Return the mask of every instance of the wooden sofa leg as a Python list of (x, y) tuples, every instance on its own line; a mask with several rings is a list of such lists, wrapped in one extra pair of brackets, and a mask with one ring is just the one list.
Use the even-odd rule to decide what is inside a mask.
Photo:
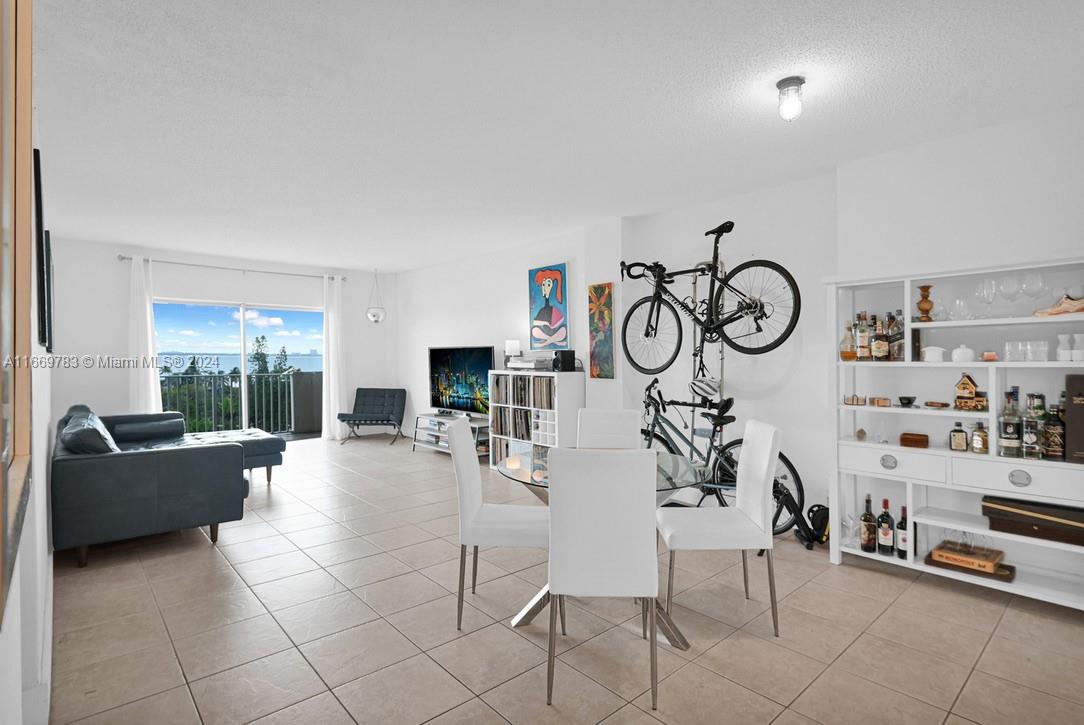
[(212, 523), (209, 527), (210, 539), (212, 543), (217, 543), (219, 530), (219, 523)]
[(266, 475), (267, 483), (269, 484), (271, 483), (273, 466), (269, 465), (266, 468)]
[(82, 568), (87, 566), (88, 562), (88, 546), (80, 546), (77, 550), (78, 567)]

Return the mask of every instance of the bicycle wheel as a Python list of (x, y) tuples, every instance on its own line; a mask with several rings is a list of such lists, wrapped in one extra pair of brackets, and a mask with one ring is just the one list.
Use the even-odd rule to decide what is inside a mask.
[(667, 453), (673, 454), (677, 453), (666, 439), (657, 433), (651, 434), (649, 430), (645, 428), (640, 430), (641, 432), (644, 444), (644, 448)]
[(717, 320), (729, 320), (718, 331), (722, 340), (734, 350), (748, 354), (762, 354), (775, 349), (791, 335), (798, 321), (801, 307), (800, 291), (792, 275), (778, 263), (765, 260), (752, 260), (740, 264), (726, 275), (716, 293), (714, 304)]
[[(736, 485), (736, 474), (743, 439), (739, 438), (728, 442), (722, 447), (715, 468), (714, 481), (726, 484)], [(780, 452), (775, 475), (776, 482), (784, 485), (797, 504), (799, 511), (804, 510), (804, 489), (798, 472), (785, 455)], [(777, 496), (773, 493), (776, 503), (776, 507), (773, 517), (773, 534), (778, 535), (784, 533), (795, 525), (795, 516), (785, 509)], [(728, 499), (728, 505), (734, 505), (735, 490), (723, 490), (723, 497)]]
[(643, 374), (652, 375), (660, 373), (669, 367), (677, 357), (681, 348), (683, 333), (681, 321), (675, 308), (668, 300), (659, 298), (655, 306), (653, 296), (646, 296), (633, 304), (625, 318), (622, 328), (622, 343), (627, 359), (634, 368)]

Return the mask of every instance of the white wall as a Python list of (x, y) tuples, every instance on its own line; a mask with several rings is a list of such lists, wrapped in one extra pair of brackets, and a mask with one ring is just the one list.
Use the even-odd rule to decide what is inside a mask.
[[(783, 432), (783, 449), (802, 476), (809, 503), (827, 501), (827, 455), (832, 440), (824, 419), (827, 401), (824, 382), (830, 373), (830, 348), (836, 342), (825, 338), (825, 297), (821, 279), (835, 270), (836, 216), (836, 180), (832, 173), (778, 187), (764, 189), (689, 208), (625, 220), (622, 250), (626, 261), (660, 261), (671, 269), (685, 268), (711, 258), (711, 240), (702, 235), (727, 219), (735, 222), (734, 231), (723, 237), (720, 254), (729, 269), (750, 258), (771, 259), (785, 266), (795, 277), (803, 297), (799, 325), (786, 343), (769, 353), (752, 357), (726, 349), (724, 393), (737, 399), (732, 412), (738, 419), (726, 432), (727, 439), (740, 437), (746, 420), (754, 417), (779, 426)], [(691, 325), (686, 319), (682, 353), (668, 371), (660, 375), (661, 390), (668, 399), (689, 399), (688, 384), (692, 376)], [(624, 407), (640, 408), (645, 386), (651, 379), (627, 366), (624, 379)], [(629, 280), (623, 283), (624, 309), (651, 291), (646, 282)], [(691, 284), (679, 280), (671, 289), (679, 298), (691, 293)], [(708, 368), (718, 374), (718, 348), (714, 345), (709, 359), (716, 363)]]
[(527, 277), (528, 269), (548, 264), (568, 262), (568, 311), (571, 346), (582, 360), (587, 352), (586, 297), (583, 257), (583, 232), (576, 231), (521, 246), (511, 247), (498, 254), (398, 274), (396, 302), (388, 311), (396, 323), (398, 339), (398, 358), (393, 381), (408, 390), (406, 428), (412, 430), (414, 412), (432, 410), (428, 393), (428, 348), (443, 346), (494, 346), (497, 365), (502, 362), (505, 339), (519, 339), (524, 350), (529, 348), (530, 316)]
[[(119, 262), (116, 255), (147, 254), (153, 258), (267, 271), (318, 274), (328, 271), (344, 272), (348, 278), (344, 291), (347, 384), (351, 387), (386, 385), (394, 368), (394, 325), (373, 325), (364, 318), (373, 281), (371, 272), (297, 267), (231, 259), (142, 250), (127, 246), (58, 239), (53, 240), (55, 355), (129, 355), (127, 314), (130, 262)], [(155, 265), (156, 287), (168, 291), (171, 296), (234, 302), (241, 300), (288, 306), (311, 298), (315, 288), (319, 301), (320, 280), (295, 281), (281, 275), (245, 274), (231, 271), (169, 265)], [(84, 403), (101, 414), (129, 413), (128, 369), (59, 368), (54, 371), (52, 386), (52, 421), (58, 419), (72, 403)], [(381, 287), (386, 302), (395, 295), (395, 277), (381, 275)]]
[(838, 169), (839, 245), (839, 275), (852, 276), (895, 274), (1028, 261), (1038, 258), (1055, 259), (1079, 255), (1084, 245), (1084, 128), (1077, 113), (1061, 113), (989, 127), (970, 133), (905, 148), (839, 165)]

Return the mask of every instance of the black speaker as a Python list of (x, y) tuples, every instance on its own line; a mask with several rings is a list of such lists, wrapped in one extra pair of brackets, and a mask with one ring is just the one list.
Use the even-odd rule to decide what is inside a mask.
[(573, 350), (561, 350), (555, 351), (553, 363), (553, 370), (557, 372), (570, 372), (575, 370), (575, 354)]

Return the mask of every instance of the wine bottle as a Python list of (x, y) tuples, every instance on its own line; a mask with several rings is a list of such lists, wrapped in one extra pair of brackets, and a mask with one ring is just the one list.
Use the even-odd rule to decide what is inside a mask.
[(871, 497), (868, 493), (865, 498), (865, 510), (860, 519), (859, 529), (860, 547), (862, 551), (871, 553), (876, 551), (877, 547), (876, 531), (877, 525), (871, 507)]
[(901, 515), (896, 527), (896, 552), (898, 557), (906, 560), (909, 540), (909, 533), (907, 517), (907, 506), (901, 507)]
[(883, 510), (877, 519), (877, 549), (880, 554), (888, 556), (892, 556), (894, 552), (895, 528), (894, 522), (889, 512), (889, 502), (887, 498), (883, 500)]

